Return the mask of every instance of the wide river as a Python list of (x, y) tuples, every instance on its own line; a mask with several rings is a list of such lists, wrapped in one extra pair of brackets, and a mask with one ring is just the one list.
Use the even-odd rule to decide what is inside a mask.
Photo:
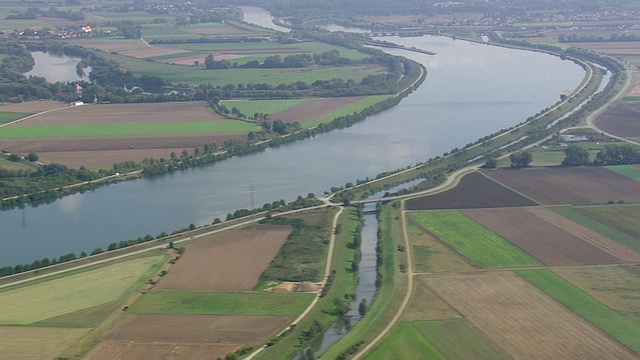
[(561, 94), (578, 86), (585, 73), (578, 65), (546, 54), (502, 48), (441, 37), (420, 37), (416, 38), (384, 38), (386, 40), (437, 52), (432, 56), (400, 50), (388, 51), (409, 57), (424, 64), (428, 70), (427, 80), (417, 90), (396, 106), (350, 127), (254, 154), (163, 176), (119, 183), (81, 194), (72, 195), (49, 204), (0, 212), (0, 245), (5, 250), (0, 253), (0, 266), (28, 263), (46, 257), (56, 257), (69, 253), (91, 252), (96, 247), (106, 248), (109, 243), (176, 230), (192, 223), (199, 225), (210, 223), (217, 217), (224, 219), (227, 213), (281, 199), (289, 201), (311, 192), (321, 194), (331, 188), (424, 161), (501, 129), (513, 126), (558, 101)]

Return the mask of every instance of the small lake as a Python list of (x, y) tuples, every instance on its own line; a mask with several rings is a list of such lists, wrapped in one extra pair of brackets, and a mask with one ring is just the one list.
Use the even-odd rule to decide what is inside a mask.
[[(83, 80), (88, 81), (88, 76), (81, 77), (77, 73), (76, 65), (82, 60), (80, 58), (61, 55), (61, 56), (43, 52), (32, 52), (31, 54), (35, 60), (35, 64), (32, 70), (23, 75), (28, 76), (32, 75), (35, 76), (44, 77), (49, 83), (62, 82), (71, 82)], [(87, 75), (91, 69), (86, 69), (86, 73)]]

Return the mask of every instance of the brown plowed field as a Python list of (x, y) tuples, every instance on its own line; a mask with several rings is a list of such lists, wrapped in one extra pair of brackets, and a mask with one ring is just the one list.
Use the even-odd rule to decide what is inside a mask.
[(172, 151), (179, 155), (185, 148), (191, 152), (196, 147), (212, 143), (221, 144), (232, 138), (245, 138), (246, 134), (238, 134), (229, 133), (225, 134), (196, 135), (192, 136), (187, 135), (173, 136), (110, 138), (67, 139), (63, 138), (38, 140), (2, 140), (2, 147), (18, 153), (36, 152), (42, 162), (57, 163), (76, 168), (80, 166), (91, 168), (111, 167), (115, 163), (130, 160), (140, 162), (145, 158), (169, 158)]
[(94, 104), (69, 107), (63, 110), (51, 112), (36, 116), (12, 126), (36, 126), (47, 125), (52, 126), (63, 125), (98, 124), (122, 124), (145, 123), (166, 123), (226, 120), (212, 111), (202, 102), (165, 102), (163, 103), (141, 104)]
[[(294, 317), (280, 316), (227, 316), (205, 315), (127, 315), (107, 336), (105, 341), (88, 353), (85, 359), (112, 359), (120, 354), (126, 355), (125, 359), (161, 359), (175, 356), (176, 352), (183, 352), (189, 356), (184, 359), (215, 359), (246, 344), (259, 343), (274, 335), (292, 321)], [(127, 350), (133, 350), (137, 356), (130, 356)]]
[(484, 333), (490, 340), (499, 345), (514, 359), (634, 359), (636, 355), (594, 327), (512, 272), (486, 272), (488, 273), (468, 274), (433, 275), (426, 278), (426, 283), (452, 307)]
[(187, 52), (185, 50), (166, 48), (162, 47), (150, 46), (141, 41), (128, 41), (103, 43), (90, 40), (76, 40), (73, 44), (91, 48), (95, 48), (107, 52), (115, 52), (123, 55), (140, 58), (144, 58), (176, 54)]
[(477, 172), (474, 172), (463, 177), (457, 186), (444, 192), (412, 199), (406, 201), (406, 209), (411, 210), (463, 209), (506, 207), (523, 206), (532, 206), (538, 204), (511, 190), (506, 188)]
[(608, 133), (628, 139), (636, 141), (640, 141), (640, 119), (638, 116), (638, 109), (640, 109), (640, 102), (624, 102), (618, 104), (601, 114), (595, 121), (595, 125), (602, 130)]
[(305, 121), (313, 119), (323, 114), (327, 114), (338, 110), (344, 107), (358, 102), (366, 97), (361, 96), (355, 97), (322, 98), (308, 100), (304, 103), (286, 110), (272, 114), (270, 118), (275, 119), (279, 119), (286, 123), (290, 123), (296, 121), (301, 123)]
[(186, 251), (184, 255), (162, 280), (156, 288), (160, 290), (192, 290), (237, 291), (251, 290), (257, 284), (260, 274), (264, 271), (275, 256), (291, 231), (290, 227), (280, 226), (263, 226), (259, 225), (251, 228), (231, 231), (209, 236), (186, 245)]
[(542, 262), (550, 266), (582, 265), (593, 264), (604, 264), (640, 261), (640, 255), (578, 224), (572, 222), (546, 208), (511, 208), (509, 209), (474, 210), (463, 211), (465, 214), (516, 245)]
[(505, 185), (545, 205), (578, 204), (600, 204), (615, 201), (636, 202), (640, 201), (640, 182), (608, 170), (604, 168), (590, 167), (576, 167), (574, 168), (531, 168), (515, 170), (500, 170), (484, 171), (488, 176)]
[(68, 104), (60, 102), (52, 101), (30, 101), (26, 102), (11, 104), (7, 104), (0, 106), (0, 111), (15, 112), (33, 113), (60, 108), (64, 108), (68, 106)]

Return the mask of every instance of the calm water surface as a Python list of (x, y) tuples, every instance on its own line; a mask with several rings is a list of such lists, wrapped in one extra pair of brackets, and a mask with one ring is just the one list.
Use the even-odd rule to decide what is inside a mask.
[(76, 66), (81, 60), (80, 58), (67, 56), (59, 56), (48, 53), (40, 52), (31, 52), (35, 62), (33, 69), (23, 75), (29, 76), (31, 75), (43, 77), (50, 83), (61, 82), (69, 82), (83, 80), (87, 80), (87, 77), (80, 77), (77, 73)]
[(368, 177), (373, 178), (380, 172), (406, 167), (464, 145), (488, 134), (514, 125), (556, 102), (562, 93), (578, 86), (585, 72), (575, 64), (544, 54), (507, 49), (449, 39), (444, 37), (423, 37), (419, 38), (384, 38), (387, 40), (435, 51), (438, 55), (432, 56), (398, 50), (388, 51), (416, 59), (428, 68), (428, 77), (422, 86), (396, 106), (351, 127), (255, 154), (164, 176), (115, 184), (82, 194), (73, 195), (47, 205), (0, 212), (0, 245), (4, 250), (0, 255), (0, 265), (13, 265), (47, 257), (56, 257), (71, 252), (90, 251), (97, 247), (106, 248), (109, 243), (162, 232), (171, 232), (190, 224), (203, 225), (218, 217), (224, 219), (227, 213), (281, 199), (289, 201), (310, 192), (321, 194), (332, 187)]

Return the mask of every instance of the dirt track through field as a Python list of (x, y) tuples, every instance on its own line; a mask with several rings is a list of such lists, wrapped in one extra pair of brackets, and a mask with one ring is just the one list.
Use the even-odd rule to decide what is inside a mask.
[(291, 231), (287, 226), (260, 226), (237, 230), (214, 235), (187, 244), (185, 254), (161, 281), (156, 288), (160, 290), (188, 290), (243, 291), (252, 290), (257, 283), (260, 275), (275, 256)]
[(491, 340), (502, 347), (513, 359), (633, 359), (637, 356), (564, 307), (512, 272), (486, 272), (488, 273), (470, 274), (430, 275), (425, 282), (453, 308), (459, 312), (479, 329)]

